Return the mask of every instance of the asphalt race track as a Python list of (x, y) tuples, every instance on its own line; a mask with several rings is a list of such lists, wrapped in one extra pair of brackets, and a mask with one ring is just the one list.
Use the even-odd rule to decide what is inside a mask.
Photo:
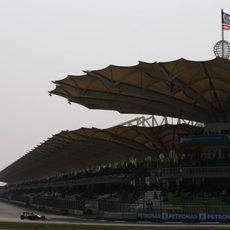
[[(38, 213), (36, 214), (41, 214), (45, 215), (47, 219), (46, 221), (59, 222), (72, 222), (76, 221), (76, 218), (69, 217), (65, 216), (49, 214), (43, 213), (38, 211), (30, 210), (31, 209), (15, 206), (15, 205), (0, 201), (0, 221), (4, 221), (23, 222), (31, 222), (31, 220), (21, 220), (20, 217), (21, 213), (26, 211), (33, 212)], [(38, 221), (41, 222), (45, 222), (43, 221)]]
[[(24, 222), (32, 223), (34, 222), (48, 224), (48, 223), (63, 224), (75, 224), (96, 225), (103, 225), (124, 226), (159, 226), (166, 226), (187, 227), (216, 227), (230, 227), (230, 225), (226, 224), (210, 223), (190, 224), (176, 223), (166, 223), (162, 224), (162, 223), (141, 222), (137, 222), (115, 221), (100, 220), (88, 219), (82, 219), (74, 217), (70, 217), (61, 215), (47, 214), (48, 213), (39, 212), (26, 208), (15, 206), (15, 205), (0, 201), (0, 221), (13, 222), (19, 222), (26, 223)], [(45, 215), (47, 219), (46, 221), (22, 220), (20, 219), (20, 215), (25, 211), (32, 211), (38, 214)]]

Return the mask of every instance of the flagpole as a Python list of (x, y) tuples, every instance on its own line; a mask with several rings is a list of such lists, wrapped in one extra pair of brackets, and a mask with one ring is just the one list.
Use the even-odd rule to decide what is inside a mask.
[(221, 22), (222, 36), (222, 58), (224, 58), (224, 35), (223, 22), (223, 8), (221, 11)]

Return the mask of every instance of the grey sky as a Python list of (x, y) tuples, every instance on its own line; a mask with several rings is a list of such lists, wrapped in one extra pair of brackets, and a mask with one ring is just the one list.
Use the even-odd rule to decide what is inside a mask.
[[(57, 96), (49, 96), (48, 91), (54, 88), (54, 84), (50, 81), (61, 79), (70, 74), (83, 74), (81, 70), (90, 70), (103, 68), (110, 64), (121, 65), (135, 65), (139, 60), (148, 62), (173, 60), (181, 57), (192, 60), (206, 60), (214, 58), (213, 51), (213, 46), (221, 37), (221, 23), (220, 12), (222, 8), (230, 14), (230, 7), (229, 0), (211, 0), (207, 1), (191, 0), (98, 0), (0, 0), (0, 73), (1, 85), (0, 98), (1, 108), (0, 131), (0, 154), (1, 158), (0, 165), (1, 170), (54, 134), (67, 129), (73, 130), (82, 127), (96, 127), (103, 128), (112, 126), (137, 116), (135, 115), (122, 115), (116, 112), (110, 112), (90, 110), (76, 104), (69, 105), (65, 99)], [(230, 41), (230, 31), (225, 31), (225, 39)]]

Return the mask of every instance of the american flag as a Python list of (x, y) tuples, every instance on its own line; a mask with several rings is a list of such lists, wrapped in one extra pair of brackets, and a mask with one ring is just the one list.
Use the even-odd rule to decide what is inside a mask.
[(230, 15), (226, 13), (223, 12), (222, 17), (222, 28), (226, 30), (230, 30)]

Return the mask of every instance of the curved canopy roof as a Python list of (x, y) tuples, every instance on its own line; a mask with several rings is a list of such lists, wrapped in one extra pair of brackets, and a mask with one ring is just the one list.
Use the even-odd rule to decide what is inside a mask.
[(149, 128), (133, 126), (132, 127), (118, 126), (107, 129), (83, 128), (73, 131), (63, 131), (55, 135), (0, 172), (0, 180), (9, 183), (19, 183), (54, 176), (58, 174), (66, 173), (116, 162), (125, 162), (135, 158), (141, 160), (148, 156), (157, 156), (156, 154), (162, 151), (166, 152), (172, 149), (179, 149), (179, 137), (190, 134), (199, 134), (203, 132), (203, 128), (199, 127), (182, 124), (183, 125), (166, 125)]
[(192, 61), (181, 59), (169, 62), (150, 63), (140, 62), (138, 65), (126, 67), (111, 65), (101, 70), (87, 71), (85, 75), (77, 76), (68, 75), (64, 80), (55, 81), (56, 88), (49, 93), (54, 94), (67, 98), (70, 102), (74, 102), (85, 106), (91, 109), (95, 109), (116, 110), (122, 113), (149, 114), (156, 115), (168, 116), (185, 119), (199, 121), (204, 123), (220, 121), (230, 121), (230, 60), (221, 58), (217, 58), (209, 61)]

